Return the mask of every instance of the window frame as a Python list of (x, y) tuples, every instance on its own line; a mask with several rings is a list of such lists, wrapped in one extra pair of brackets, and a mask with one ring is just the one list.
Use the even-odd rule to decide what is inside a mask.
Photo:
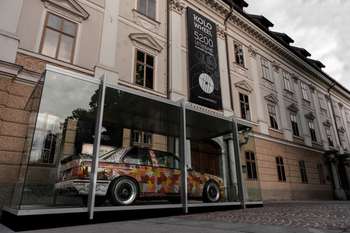
[[(273, 83), (274, 83), (273, 77), (272, 77), (270, 64), (269, 60), (264, 57), (261, 57), (261, 62), (262, 74), (263, 78)], [(267, 74), (267, 78), (266, 76)]]
[(286, 173), (285, 175), (285, 170), (284, 161), (282, 156), (279, 156), (275, 157), (276, 162), (277, 170), (278, 181), (281, 182), (287, 182)]
[[(273, 129), (279, 130), (279, 124), (277, 112), (277, 108), (276, 110), (277, 105), (272, 103), (267, 103), (268, 114), (269, 116), (270, 127)], [(272, 112), (269, 110), (273, 110)], [(272, 121), (274, 120), (275, 122)]]
[(299, 170), (301, 178), (301, 182), (304, 184), (308, 184), (308, 180), (307, 171), (306, 167), (305, 162), (304, 160), (301, 160), (298, 162), (299, 166)]
[(297, 113), (293, 112), (290, 112), (290, 120), (292, 128), (293, 136), (300, 137), (300, 132), (298, 120), (298, 116)]
[(300, 82), (302, 94), (303, 101), (304, 100), (308, 102), (311, 102), (311, 94), (309, 86), (305, 83), (304, 82)]
[[(131, 137), (130, 142), (131, 146), (136, 146), (142, 148), (151, 148), (153, 145), (153, 134), (146, 132), (138, 130), (131, 130)], [(134, 140), (134, 135), (136, 132), (139, 136), (137, 141)], [(145, 142), (145, 138), (148, 137), (150, 138), (150, 142)]]
[(239, 43), (235, 42), (234, 43), (234, 50), (235, 60), (236, 64), (237, 64), (242, 67), (245, 67), (245, 58), (244, 54), (243, 45)]
[[(239, 100), (240, 106), (241, 118), (245, 120), (251, 121), (251, 113), (250, 106), (249, 95), (239, 92)], [(242, 96), (243, 100), (241, 98)], [(244, 116), (246, 117), (243, 117)]]
[[(157, 0), (137, 0), (136, 3), (136, 8), (139, 13), (145, 16), (150, 19), (155, 20), (157, 20)], [(148, 5), (149, 7), (149, 1), (154, 1), (154, 8), (155, 6), (154, 12), (154, 16), (152, 15), (150, 15)], [(140, 8), (140, 1), (145, 1), (146, 7), (146, 12), (143, 12)]]
[[(70, 64), (74, 62), (75, 52), (76, 52), (76, 48), (78, 33), (79, 24), (78, 23), (66, 18), (62, 16), (49, 11), (46, 14), (44, 23), (43, 27), (43, 31), (41, 37), (39, 52), (41, 55), (49, 57), (63, 62), (70, 63)], [(47, 30), (50, 30), (55, 32), (59, 34), (56, 49), (55, 56), (53, 57), (49, 55), (43, 54), (43, 50), (47, 34)], [(72, 38), (73, 40), (72, 50), (70, 54), (70, 61), (66, 61), (61, 59), (59, 59), (59, 53), (61, 44), (62, 36), (66, 36)], [(60, 31), (54, 28), (49, 26), (48, 23), (50, 15), (52, 15), (61, 19)], [(64, 21), (67, 21), (75, 25), (75, 29), (74, 36), (65, 32), (64, 31), (63, 29)]]
[(308, 121), (308, 125), (309, 129), (312, 142), (317, 142), (318, 140), (315, 127), (315, 122), (314, 120), (310, 120), (310, 118)]
[(295, 92), (294, 91), (294, 87), (293, 89), (292, 83), (290, 77), (291, 79), (291, 75), (286, 71), (282, 70), (282, 74), (283, 80), (284, 90), (289, 91), (291, 93)]
[(256, 154), (252, 151), (247, 151), (245, 152), (245, 156), (247, 171), (247, 179), (250, 180), (254, 180), (254, 181), (258, 180), (257, 164), (256, 159)]
[[(154, 91), (155, 89), (155, 75), (156, 69), (156, 56), (153, 55), (143, 50), (136, 48), (135, 53), (135, 59), (134, 78), (134, 84), (140, 87)], [(138, 72), (137, 69), (139, 64), (143, 66), (143, 85), (137, 83), (137, 76)], [(147, 68), (152, 68), (152, 88), (148, 87), (147, 87), (146, 83), (147, 79)], [(138, 58), (138, 52), (144, 53), (143, 54), (144, 58), (144, 62), (139, 61)], [(148, 56), (153, 58), (153, 66), (151, 66), (147, 64), (147, 60)]]

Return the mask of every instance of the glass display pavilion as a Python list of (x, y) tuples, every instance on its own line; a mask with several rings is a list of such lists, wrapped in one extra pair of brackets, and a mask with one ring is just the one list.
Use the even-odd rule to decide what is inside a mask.
[(12, 199), (5, 210), (16, 215), (25, 215), (88, 212), (91, 219), (94, 212), (132, 210), (173, 208), (182, 209), (185, 214), (192, 208), (219, 206), (243, 206), (249, 204), (263, 204), (257, 199), (249, 198), (245, 191), (245, 185), (242, 181), (242, 170), (239, 153), (239, 131), (248, 127), (238, 123), (233, 117), (225, 117), (221, 114), (185, 101), (176, 102), (122, 86), (110, 84), (102, 78), (98, 79), (86, 76), (48, 65), (45, 73), (33, 92), (25, 108), (30, 112), (29, 127), (18, 179)]

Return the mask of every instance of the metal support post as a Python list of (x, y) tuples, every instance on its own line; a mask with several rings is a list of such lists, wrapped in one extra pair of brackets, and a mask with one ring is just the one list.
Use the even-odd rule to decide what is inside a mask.
[(187, 140), (186, 131), (186, 101), (182, 99), (181, 106), (181, 113), (180, 115), (181, 121), (180, 143), (179, 141), (180, 149), (180, 153), (181, 173), (181, 200), (183, 208), (183, 211), (186, 215), (188, 212), (188, 198), (187, 193), (188, 195), (187, 178), (187, 145), (186, 138)]
[(101, 132), (103, 120), (104, 107), (105, 97), (106, 84), (105, 80), (105, 76), (102, 76), (101, 81), (99, 95), (99, 102), (97, 114), (97, 118), (95, 128), (95, 134), (93, 150), (93, 157), (91, 170), (90, 177), (89, 193), (88, 198), (88, 209), (89, 219), (92, 220), (94, 216), (95, 197), (97, 181), (97, 177), (99, 161), (100, 142), (101, 138)]

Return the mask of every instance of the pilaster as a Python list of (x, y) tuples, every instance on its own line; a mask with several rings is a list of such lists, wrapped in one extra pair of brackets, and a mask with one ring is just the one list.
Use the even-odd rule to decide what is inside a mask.
[(0, 60), (11, 63), (15, 63), (16, 55), (18, 47), (19, 40), (16, 34), (21, 11), (22, 9), (23, 0), (1, 0), (0, 3), (0, 52)]
[(182, 69), (183, 71), (182, 63), (183, 59), (182, 58), (182, 50), (181, 46), (182, 32), (182, 18), (184, 11), (185, 7), (184, 3), (180, 0), (171, 0), (169, 4), (170, 12), (169, 20), (170, 20), (169, 24), (170, 30), (170, 61), (170, 81), (169, 85), (170, 95), (170, 99), (176, 101), (187, 97), (185, 95), (183, 92), (184, 88), (185, 77), (182, 77)]
[(116, 83), (118, 82), (117, 59), (117, 53), (118, 31), (118, 20), (120, 5), (120, 1), (112, 0), (105, 0), (105, 10), (103, 27), (102, 32), (101, 45), (98, 65), (96, 67), (96, 77), (100, 77), (105, 74), (106, 81), (112, 83)]

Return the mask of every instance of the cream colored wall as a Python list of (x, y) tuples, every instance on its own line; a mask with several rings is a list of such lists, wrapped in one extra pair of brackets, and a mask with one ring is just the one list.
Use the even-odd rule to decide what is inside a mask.
[[(93, 70), (98, 61), (98, 58), (102, 28), (104, 9), (102, 8), (104, 1), (101, 0), (97, 1), (92, 1), (82, 0), (78, 2), (90, 15), (88, 19), (78, 23), (78, 31), (75, 50), (75, 55), (73, 61), (73, 65), (79, 66), (89, 70)], [(17, 31), (20, 41), (19, 48), (28, 51), (35, 53), (39, 53), (43, 29), (45, 22), (46, 14), (48, 10), (45, 7), (43, 1), (33, 0), (27, 0), (23, 2), (22, 14), (21, 14)]]
[[(167, 65), (166, 62), (167, 58), (166, 49), (166, 19), (167, 15), (166, 8), (166, 1), (157, 1), (156, 19), (154, 20), (143, 15), (137, 11), (137, 0), (124, 1), (120, 6), (120, 10), (118, 30), (119, 37), (117, 43), (117, 49), (116, 53), (117, 61), (115, 65), (119, 74), (119, 79), (123, 84), (131, 85), (142, 90), (165, 95), (167, 94), (167, 76), (166, 69)], [(135, 61), (136, 49), (139, 49), (152, 55), (155, 57), (155, 65), (154, 90), (150, 90), (135, 86)], [(157, 51), (148, 44), (149, 42), (142, 43), (131, 39), (130, 34), (141, 33), (153, 38), (161, 47), (161, 51)]]

